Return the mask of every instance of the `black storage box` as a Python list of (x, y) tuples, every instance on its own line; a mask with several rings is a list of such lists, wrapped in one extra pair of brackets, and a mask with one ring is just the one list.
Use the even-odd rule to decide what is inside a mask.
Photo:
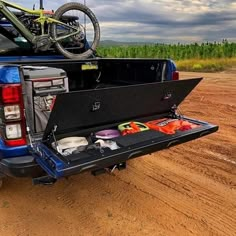
[[(93, 90), (82, 91), (66, 93), (58, 95), (43, 136), (43, 142), (39, 142), (34, 145), (35, 156), (37, 161), (47, 173), (55, 178), (79, 173), (85, 170), (96, 170), (127, 161), (129, 159), (153, 152), (195, 139), (216, 131), (219, 127), (208, 123), (177, 115), (177, 107), (198, 83), (202, 80), (200, 78), (180, 81), (174, 81), (158, 83), (143, 84)], [(114, 150), (94, 150), (84, 151), (66, 156), (63, 156), (52, 147), (52, 143), (63, 138), (73, 136), (83, 136), (90, 137), (90, 135), (97, 131), (109, 128), (115, 128), (122, 123), (132, 121), (145, 122), (166, 117), (186, 120), (198, 125), (198, 127), (190, 130), (182, 131), (178, 131), (174, 134), (165, 134), (159, 131), (149, 130), (112, 139), (121, 148)]]

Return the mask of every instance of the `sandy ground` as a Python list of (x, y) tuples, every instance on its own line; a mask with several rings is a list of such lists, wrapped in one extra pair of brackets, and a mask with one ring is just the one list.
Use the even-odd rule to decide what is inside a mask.
[(31, 186), (31, 179), (6, 179), (0, 193), (0, 236), (43, 236), (114, 235), (223, 235), (236, 235), (236, 99), (236, 78), (235, 73), (219, 73), (211, 74), (181, 73), (181, 77), (186, 78), (203, 76), (205, 78), (184, 102), (181, 106), (181, 111), (186, 115), (220, 125), (220, 129), (217, 133), (150, 155), (129, 161), (126, 170), (96, 177), (86, 173), (75, 176), (59, 181), (53, 186)]

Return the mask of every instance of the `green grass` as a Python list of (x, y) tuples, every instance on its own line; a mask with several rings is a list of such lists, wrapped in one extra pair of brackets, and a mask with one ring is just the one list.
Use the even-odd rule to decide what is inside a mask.
[(206, 72), (212, 72), (223, 71), (229, 69), (233, 67), (236, 67), (236, 57), (232, 58), (222, 58), (202, 59), (192, 59), (182, 60), (176, 61), (177, 66), (178, 70), (183, 71), (187, 71)]
[(100, 56), (108, 58), (152, 58), (171, 59), (175, 61), (179, 70), (192, 71), (208, 71), (206, 72), (222, 71), (236, 65), (236, 43), (231, 43), (226, 40), (222, 40), (224, 41), (220, 43), (214, 42), (215, 43), (189, 44), (170, 44), (172, 45), (164, 44), (133, 45), (113, 46), (105, 46), (99, 47), (97, 51)]

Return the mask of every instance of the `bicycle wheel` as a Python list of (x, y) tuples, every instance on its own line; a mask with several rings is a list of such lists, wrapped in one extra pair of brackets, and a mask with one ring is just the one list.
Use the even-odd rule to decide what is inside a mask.
[[(56, 39), (55, 46), (59, 52), (68, 58), (75, 59), (83, 59), (87, 58), (92, 55), (95, 51), (99, 43), (100, 39), (100, 29), (98, 21), (92, 11), (86, 6), (82, 4), (74, 2), (63, 4), (59, 9), (57, 9), (53, 18), (66, 24), (66, 26), (59, 23), (53, 23), (51, 26), (51, 36), (55, 41)], [(79, 33), (72, 36), (61, 39), (58, 42), (57, 39), (59, 38), (78, 31), (79, 28)]]

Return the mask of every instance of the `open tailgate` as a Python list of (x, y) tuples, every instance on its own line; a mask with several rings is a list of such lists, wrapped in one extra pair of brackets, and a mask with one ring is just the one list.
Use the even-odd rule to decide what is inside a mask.
[[(175, 110), (184, 99), (201, 80), (201, 78), (194, 79), (127, 86), (101, 89), (73, 92), (58, 95), (44, 133), (43, 140), (34, 144), (34, 156), (41, 167), (52, 177), (57, 178), (79, 173), (86, 170), (94, 170), (107, 167), (127, 161), (129, 159), (153, 152), (192, 140), (217, 131), (218, 127), (215, 125), (185, 117), (175, 117)], [(167, 134), (153, 130), (149, 130), (111, 139), (120, 147), (115, 150), (102, 150), (104, 149), (84, 151), (74, 154), (63, 156), (51, 146), (51, 143), (66, 137), (77, 136), (83, 136), (88, 137), (95, 132), (105, 129), (115, 128), (122, 123), (132, 121), (145, 122), (166, 117), (170, 117), (192, 122), (197, 125), (197, 128), (184, 131), (177, 131), (173, 134)]]

